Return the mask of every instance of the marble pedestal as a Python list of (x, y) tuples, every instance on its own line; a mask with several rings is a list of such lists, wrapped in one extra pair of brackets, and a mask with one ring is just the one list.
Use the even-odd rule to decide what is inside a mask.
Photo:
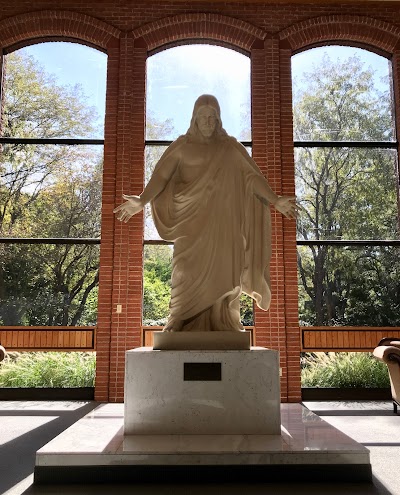
[(124, 428), (125, 435), (177, 435), (182, 434), (201, 435), (279, 435), (281, 422), (280, 413), (279, 360), (278, 352), (264, 348), (254, 347), (247, 351), (156, 351), (148, 346), (127, 351), (126, 357)]
[[(278, 354), (259, 347), (248, 351), (154, 351), (150, 348), (142, 348), (127, 352), (126, 404), (102, 404), (36, 452), (34, 483), (161, 483), (250, 482), (312, 481), (328, 482), (349, 481), (354, 482), (371, 481), (371, 468), (368, 450), (327, 423), (300, 404), (281, 404), (279, 413), (279, 389)], [(259, 433), (275, 429), (277, 420), (280, 425), (275, 434)]]
[(156, 350), (250, 350), (251, 346), (251, 332), (247, 331), (216, 331), (168, 332), (160, 331), (153, 333), (153, 349)]

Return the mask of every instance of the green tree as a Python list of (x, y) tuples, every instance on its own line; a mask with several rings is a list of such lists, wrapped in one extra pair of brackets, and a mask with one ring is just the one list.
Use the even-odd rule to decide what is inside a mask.
[[(98, 237), (100, 233), (101, 179), (102, 158), (97, 147), (19, 144), (3, 146), (0, 161), (0, 235), (4, 237)], [(86, 308), (88, 300), (93, 305), (93, 296), (98, 283), (98, 247), (83, 245), (32, 245), (13, 244), (1, 245), (0, 282), (0, 323), (8, 325), (32, 324), (57, 325), (93, 323), (94, 312)], [(63, 86), (31, 57), (20, 51), (6, 55), (1, 113), (1, 132), (3, 137), (48, 138), (89, 137), (94, 133), (95, 110), (87, 105), (81, 86)]]
[[(33, 57), (27, 55), (22, 51), (10, 53), (5, 57), (0, 129), (2, 137), (43, 138), (89, 137), (94, 131), (95, 109), (86, 104), (86, 99), (79, 84), (73, 87), (59, 85), (54, 77), (46, 72)], [(0, 161), (1, 182), (0, 187), (0, 234), (5, 235), (18, 235), (17, 220), (24, 215), (25, 208), (35, 201), (43, 188), (54, 179), (52, 174), (62, 166), (75, 162), (85, 154), (77, 147), (34, 145), (3, 145)]]
[[(172, 254), (172, 247), (163, 245), (147, 245), (144, 251), (143, 310), (143, 321), (145, 325), (165, 325), (169, 313), (169, 305), (171, 288)], [(173, 132), (173, 126), (172, 121), (168, 119), (163, 122), (159, 122), (151, 114), (147, 116), (146, 131), (147, 139), (161, 140), (165, 139), (169, 139)], [(155, 166), (166, 149), (166, 146), (147, 146), (145, 152), (145, 175), (146, 183), (149, 181)], [(155, 240), (160, 239), (153, 222), (150, 205), (146, 205), (145, 210), (145, 233), (146, 239)]]
[(164, 325), (169, 314), (169, 306), (171, 289), (172, 251), (172, 247), (164, 245), (147, 245), (144, 251), (144, 285), (143, 308), (143, 321), (145, 325)]
[[(296, 188), (302, 207), (298, 220), (298, 235), (300, 239), (389, 239), (397, 237), (397, 199), (395, 161), (394, 155), (388, 150), (369, 148), (299, 148), (296, 152)], [(311, 324), (382, 324), (384, 319), (388, 325), (398, 308), (399, 297), (392, 298), (399, 290), (399, 285), (392, 277), (389, 267), (398, 271), (398, 263), (394, 251), (364, 248), (355, 250), (332, 248), (325, 245), (299, 249), (298, 265), (300, 282), (300, 319)], [(351, 57), (342, 62), (334, 62), (325, 54), (321, 63), (306, 75), (306, 83), (294, 95), (294, 139), (300, 140), (343, 141), (387, 141), (394, 137), (390, 93), (379, 91), (374, 82), (374, 70), (365, 67), (360, 58)], [(386, 319), (379, 313), (382, 306), (392, 309)], [(381, 288), (388, 287), (387, 294), (383, 294)], [(375, 288), (375, 297), (370, 291)]]

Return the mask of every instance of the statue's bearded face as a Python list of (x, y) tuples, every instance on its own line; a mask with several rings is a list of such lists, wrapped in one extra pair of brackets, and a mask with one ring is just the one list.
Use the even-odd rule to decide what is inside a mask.
[(211, 137), (216, 129), (218, 120), (215, 110), (212, 107), (206, 106), (201, 108), (200, 108), (198, 112), (196, 117), (196, 121), (198, 128), (203, 136), (207, 138)]

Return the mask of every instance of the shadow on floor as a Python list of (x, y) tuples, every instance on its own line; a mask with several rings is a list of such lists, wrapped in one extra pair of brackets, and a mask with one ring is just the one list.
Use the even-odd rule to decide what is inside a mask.
[(57, 418), (25, 433), (7, 442), (0, 446), (0, 464), (2, 473), (0, 477), (0, 493), (3, 493), (10, 489), (31, 474), (34, 469), (36, 451), (97, 406), (99, 404), (93, 401), (84, 403), (80, 408), (72, 410), (59, 410), (55, 409), (45, 410), (36, 410), (30, 409), (24, 410), (20, 410), (5, 409), (0, 412), (0, 421), (2, 416), (58, 416)]

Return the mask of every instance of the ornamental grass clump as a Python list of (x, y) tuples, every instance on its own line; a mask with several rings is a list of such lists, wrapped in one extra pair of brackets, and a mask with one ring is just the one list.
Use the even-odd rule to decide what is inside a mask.
[(76, 352), (27, 352), (25, 353), (9, 353), (4, 361), (0, 362), (0, 387), (25, 388), (42, 388), (46, 387), (55, 388), (94, 387), (96, 361), (96, 357), (95, 353)]
[(385, 364), (376, 360), (370, 353), (347, 352), (329, 353), (307, 353), (302, 358), (302, 387), (309, 387), (334, 388), (354, 388), (358, 387), (367, 388), (385, 388), (390, 386), (389, 375)]

